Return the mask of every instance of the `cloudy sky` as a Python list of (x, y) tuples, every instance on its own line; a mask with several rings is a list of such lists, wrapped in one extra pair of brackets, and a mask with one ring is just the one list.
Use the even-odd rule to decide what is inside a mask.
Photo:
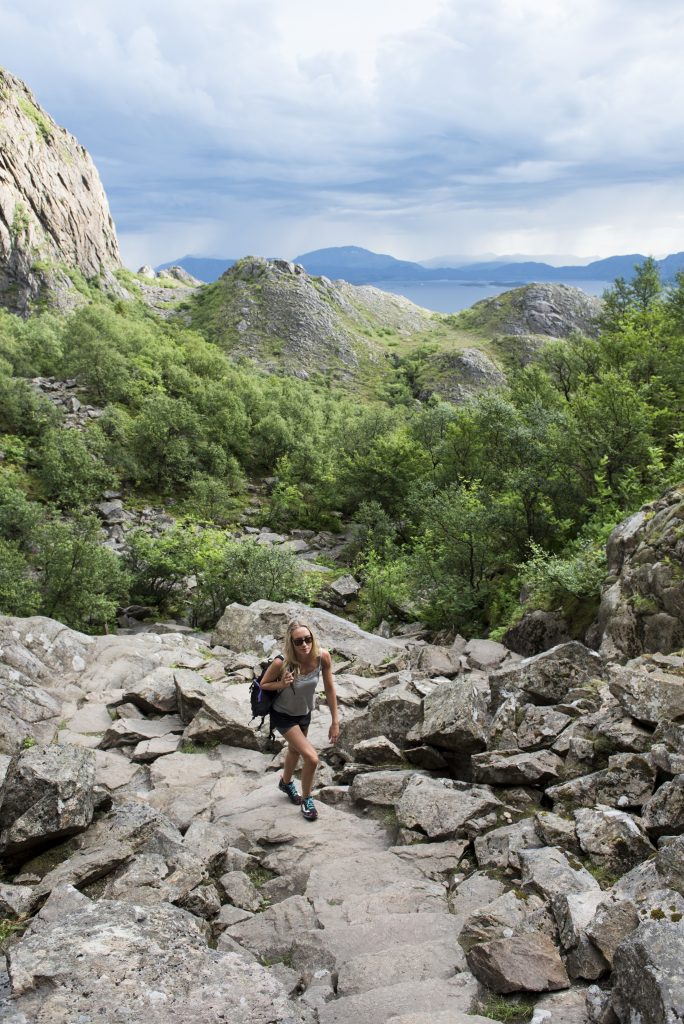
[(355, 244), (411, 260), (450, 254), (576, 254), (584, 257), (637, 252), (662, 255), (684, 249), (684, 6), (677, 0), (436, 0), (187, 0), (0, 0), (0, 63), (28, 83), (43, 106), (90, 150), (104, 181), (127, 265), (157, 264), (188, 253), (232, 257), (248, 254), (291, 256), (319, 247)]

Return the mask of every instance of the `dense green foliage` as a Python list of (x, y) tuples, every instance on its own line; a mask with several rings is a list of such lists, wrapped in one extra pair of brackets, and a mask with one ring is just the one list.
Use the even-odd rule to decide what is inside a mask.
[[(422, 616), (432, 627), (477, 632), (503, 627), (516, 614), (519, 586), (527, 584), (539, 606), (569, 606), (596, 598), (604, 570), (602, 549), (609, 529), (629, 512), (684, 476), (684, 277), (665, 290), (648, 260), (629, 284), (620, 280), (608, 294), (599, 337), (548, 343), (535, 362), (509, 374), (509, 385), (460, 407), (414, 399), (411, 388), (412, 358), (395, 358), (394, 383), (377, 401), (364, 401), (294, 377), (262, 375), (232, 361), (213, 344), (177, 323), (160, 322), (134, 304), (101, 300), (63, 318), (46, 313), (25, 321), (0, 312), (0, 610), (52, 614), (84, 629), (99, 629), (112, 619), (118, 602), (137, 600), (170, 610), (185, 608), (195, 623), (210, 625), (227, 601), (306, 596), (308, 588), (290, 555), (230, 540), (220, 527), (230, 526), (245, 503), (245, 481), (267, 474), (278, 477), (264, 520), (274, 528), (338, 528), (340, 513), (359, 524), (349, 555), (365, 583), (358, 610), (366, 625), (387, 616)], [(125, 562), (100, 545), (91, 504), (111, 487), (122, 489), (130, 503), (164, 504), (185, 524), (155, 540), (139, 533)], [(87, 398), (105, 411), (84, 430), (65, 430), (54, 408), (25, 381), (37, 374), (77, 379)]]

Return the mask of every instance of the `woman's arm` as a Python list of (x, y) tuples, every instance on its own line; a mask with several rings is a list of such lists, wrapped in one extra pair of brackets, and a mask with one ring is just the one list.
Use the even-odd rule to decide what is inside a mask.
[(336, 742), (339, 736), (340, 729), (337, 704), (336, 691), (332, 671), (332, 662), (330, 654), (327, 650), (321, 651), (321, 665), (323, 680), (327, 703), (330, 710), (332, 720), (329, 731), (329, 738), (332, 743)]
[(277, 656), (265, 671), (260, 683), (261, 688), (267, 691), (281, 691), (291, 684), (294, 678), (292, 673), (284, 673), (283, 668), (284, 660), (281, 656)]

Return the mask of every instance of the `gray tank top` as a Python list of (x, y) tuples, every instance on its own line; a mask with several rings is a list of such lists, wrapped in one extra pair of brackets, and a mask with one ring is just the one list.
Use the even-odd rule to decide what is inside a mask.
[(294, 716), (305, 715), (313, 711), (316, 691), (320, 674), (321, 661), (319, 657), (318, 663), (314, 669), (306, 675), (298, 676), (293, 685), (280, 692), (272, 706), (275, 711)]

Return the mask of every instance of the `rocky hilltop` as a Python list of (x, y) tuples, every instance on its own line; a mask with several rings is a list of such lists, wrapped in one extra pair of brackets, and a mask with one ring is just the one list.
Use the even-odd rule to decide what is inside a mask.
[(341, 281), (333, 282), (323, 277), (310, 277), (301, 266), (283, 260), (248, 257), (240, 260), (215, 283), (202, 289), (191, 303), (190, 320), (236, 359), (246, 358), (256, 362), (269, 373), (285, 371), (304, 379), (318, 374), (345, 382), (375, 379), (385, 373), (390, 346), (418, 342), (431, 334), (438, 327), (438, 317), (404, 299), (371, 287), (356, 287)]
[(67, 271), (78, 271), (88, 279), (120, 266), (118, 243), (106, 197), (95, 166), (86, 150), (40, 106), (25, 84), (5, 70), (0, 69), (0, 304), (23, 315), (46, 287), (63, 293), (62, 305), (69, 305), (70, 280)]
[[(0, 901), (7, 970), (4, 995), (0, 976), (0, 1017), (15, 1024), (69, 1024), (76, 1020), (270, 1024), (481, 1024), (501, 1018), (569, 1024), (672, 1024), (684, 1015), (681, 959), (684, 952), (684, 661), (679, 654), (654, 654), (620, 665), (573, 641), (526, 660), (486, 639), (435, 646), (411, 636), (376, 637), (327, 612), (261, 601), (250, 606), (230, 605), (217, 625), (211, 646), (190, 636), (87, 637), (48, 619), (0, 619), (0, 778), (0, 848), (5, 866)], [(249, 722), (248, 680), (292, 613), (310, 616), (333, 655), (342, 719), (341, 740), (330, 748), (324, 707), (314, 717), (311, 735), (321, 754), (315, 794), (321, 813), (316, 824), (306, 822), (276, 789), (282, 753), (274, 754)]]
[(462, 314), (444, 315), (418, 307), (405, 298), (370, 287), (308, 275), (301, 266), (286, 261), (249, 257), (239, 260), (218, 281), (201, 289), (189, 303), (188, 320), (237, 359), (250, 359), (269, 372), (288, 372), (303, 378), (326, 376), (345, 385), (374, 385), (390, 377), (394, 365), (409, 353), (418, 353), (418, 360), (411, 370), (416, 397), (427, 399), (432, 393), (456, 404), (483, 390), (505, 383), (505, 365), (526, 363), (549, 337), (566, 337), (574, 331), (592, 331), (602, 302), (578, 290), (559, 285), (528, 286), (478, 304)]

